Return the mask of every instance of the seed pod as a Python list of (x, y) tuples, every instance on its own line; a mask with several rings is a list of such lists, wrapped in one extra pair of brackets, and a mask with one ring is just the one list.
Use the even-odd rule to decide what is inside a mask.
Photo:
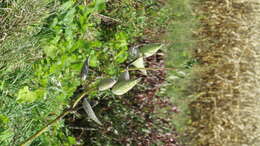
[(140, 49), (139, 51), (138, 46), (136, 46), (129, 49), (129, 54), (134, 57), (139, 57), (140, 55)]
[[(144, 60), (143, 57), (141, 57), (137, 59), (131, 64), (138, 68), (145, 68)], [(147, 71), (144, 69), (140, 69), (141, 72), (145, 75), (147, 75)]]
[(128, 69), (126, 71), (121, 73), (119, 77), (119, 81), (128, 80), (130, 80), (130, 75)]
[(102, 125), (102, 124), (98, 118), (96, 116), (91, 106), (87, 100), (88, 99), (84, 98), (83, 103), (83, 108), (85, 112), (86, 112), (90, 119), (91, 119), (97, 123), (97, 124)]
[(153, 55), (160, 49), (165, 45), (161, 44), (148, 44), (150, 45), (146, 45), (140, 49), (142, 54), (143, 54), (144, 57), (149, 57)]
[(126, 93), (130, 90), (137, 84), (141, 81), (140, 77), (139, 79), (133, 80), (127, 80), (121, 81), (116, 84), (115, 85), (112, 89), (112, 93), (116, 95), (122, 95)]
[(98, 90), (101, 91), (102, 91), (112, 88), (116, 82), (117, 81), (111, 78), (107, 78), (102, 80), (101, 80), (98, 86)]
[(87, 57), (85, 61), (81, 70), (81, 75), (80, 75), (82, 80), (86, 80), (86, 79), (88, 75), (89, 67), (89, 57)]

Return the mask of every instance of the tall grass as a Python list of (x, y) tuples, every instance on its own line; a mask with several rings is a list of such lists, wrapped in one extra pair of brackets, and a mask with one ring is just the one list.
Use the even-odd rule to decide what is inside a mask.
[[(17, 90), (21, 88), (23, 85), (28, 83), (32, 72), (32, 66), (33, 62), (41, 57), (39, 51), (38, 40), (36, 35), (40, 30), (43, 24), (43, 20), (49, 15), (56, 6), (55, 2), (51, 0), (43, 0), (39, 1), (35, 0), (9, 0), (5, 1), (1, 1), (0, 6), (0, 106), (0, 145), (17, 145), (22, 139), (20, 138), (31, 135), (36, 124), (43, 124), (38, 120), (42, 117), (36, 116), (39, 114), (31, 114), (35, 112), (40, 114), (42, 103), (32, 105), (30, 104), (18, 104), (16, 101)], [(48, 5), (52, 2), (52, 5)], [(45, 109), (52, 110), (47, 108)]]

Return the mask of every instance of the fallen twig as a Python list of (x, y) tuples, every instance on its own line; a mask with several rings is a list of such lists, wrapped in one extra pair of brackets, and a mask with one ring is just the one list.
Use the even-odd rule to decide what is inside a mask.
[(97, 13), (93, 15), (100, 18), (105, 22), (110, 22), (108, 21), (112, 22), (110, 21), (118, 23), (122, 23), (123, 22), (117, 19), (113, 18), (111, 18), (111, 17), (100, 14)]
[(161, 70), (176, 70), (176, 68), (128, 68), (130, 69), (126, 69), (121, 72), (124, 72), (128, 70), (129, 71), (144, 70), (150, 70), (154, 71)]

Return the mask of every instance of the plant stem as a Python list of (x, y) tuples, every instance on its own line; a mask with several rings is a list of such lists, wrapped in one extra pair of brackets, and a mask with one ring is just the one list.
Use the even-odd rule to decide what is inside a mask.
[(78, 97), (71, 105), (71, 108), (74, 109), (83, 98), (88, 94), (96, 88), (94, 87), (89, 89), (87, 90), (89, 91), (84, 92), (80, 95)]
[(95, 87), (93, 87), (89, 89), (78, 96), (75, 101), (72, 102), (71, 106), (72, 107), (66, 110), (53, 120), (50, 122), (44, 127), (38, 131), (33, 135), (31, 136), (26, 140), (19, 145), (21, 146), (25, 146), (31, 142), (45, 132), (50, 127), (54, 124), (59, 121), (64, 117), (70, 113), (72, 113), (76, 110), (74, 110), (76, 106), (77, 106), (81, 99), (83, 99), (87, 94), (95, 89)]
[(73, 111), (74, 110), (67, 109), (69, 110), (67, 110), (62, 113), (52, 121), (48, 123), (48, 124), (33, 135), (26, 140), (21, 144), (19, 145), (21, 146), (25, 146), (31, 142), (36, 138), (38, 137), (47, 130), (48, 130), (48, 128), (60, 120), (65, 116)]
[(176, 70), (176, 68), (128, 68), (130, 69), (126, 69), (121, 72), (124, 72), (128, 70), (129, 71), (144, 70), (150, 70), (154, 71), (159, 70)]

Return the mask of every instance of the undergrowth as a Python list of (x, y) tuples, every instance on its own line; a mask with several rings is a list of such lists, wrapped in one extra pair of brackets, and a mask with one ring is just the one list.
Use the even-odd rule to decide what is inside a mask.
[[(28, 84), (28, 80), (32, 73), (32, 63), (39, 58), (38, 52), (39, 46), (38, 40), (35, 37), (40, 30), (44, 23), (44, 19), (47, 18), (52, 11), (56, 6), (56, 4), (52, 5), (48, 4), (53, 1), (45, 1), (25, 0), (27, 1), (19, 0), (14, 1), (1, 1), (0, 6), (0, 57), (0, 98), (1, 123), (0, 134), (0, 145), (14, 145), (20, 141), (21, 137), (31, 135), (34, 131), (27, 130), (35, 126), (33, 123), (37, 125), (39, 121), (38, 115), (31, 114), (31, 107), (38, 106), (38, 104), (32, 104), (22, 105), (16, 102), (16, 95), (19, 89), (26, 84)], [(38, 113), (40, 111), (34, 111)]]
[[(100, 78), (118, 76), (129, 62), (128, 57), (128, 49), (136, 45), (152, 43), (160, 43), (158, 39), (164, 32), (168, 25), (170, 18), (167, 14), (167, 9), (163, 7), (166, 3), (150, 0), (145, 2), (129, 0), (120, 2), (99, 0), (93, 1), (41, 1), (41, 3), (29, 0), (25, 2), (17, 0), (11, 2), (1, 3), (1, 23), (1, 58), (0, 67), (1, 71), (0, 76), (1, 109), (0, 123), (1, 121), (0, 142), (1, 145), (17, 145), (33, 134), (60, 114), (68, 105), (74, 92), (81, 85), (85, 86), (98, 82)], [(64, 124), (63, 120), (57, 123), (46, 132), (31, 143), (31, 145), (71, 145), (76, 143), (76, 139), (71, 134)], [(83, 83), (79, 78), (80, 70), (86, 57), (90, 57), (90, 68), (89, 81)], [(114, 104), (119, 103), (115, 96), (108, 91), (104, 92), (98, 92), (94, 91), (89, 95), (88, 99), (93, 99), (104, 100), (106, 96)], [(101, 144), (105, 141), (101, 138), (95, 137), (93, 143)], [(121, 102), (118, 106), (122, 106), (121, 110), (132, 111), (127, 107), (123, 106)], [(160, 143), (160, 139), (151, 139), (151, 143)], [(146, 133), (149, 128), (141, 130), (139, 134)], [(138, 116), (133, 118), (138, 122), (142, 116)], [(105, 140), (112, 143), (113, 137)], [(145, 123), (137, 124), (138, 129)], [(45, 12), (39, 14), (33, 12)], [(128, 134), (127, 129), (124, 133)]]

